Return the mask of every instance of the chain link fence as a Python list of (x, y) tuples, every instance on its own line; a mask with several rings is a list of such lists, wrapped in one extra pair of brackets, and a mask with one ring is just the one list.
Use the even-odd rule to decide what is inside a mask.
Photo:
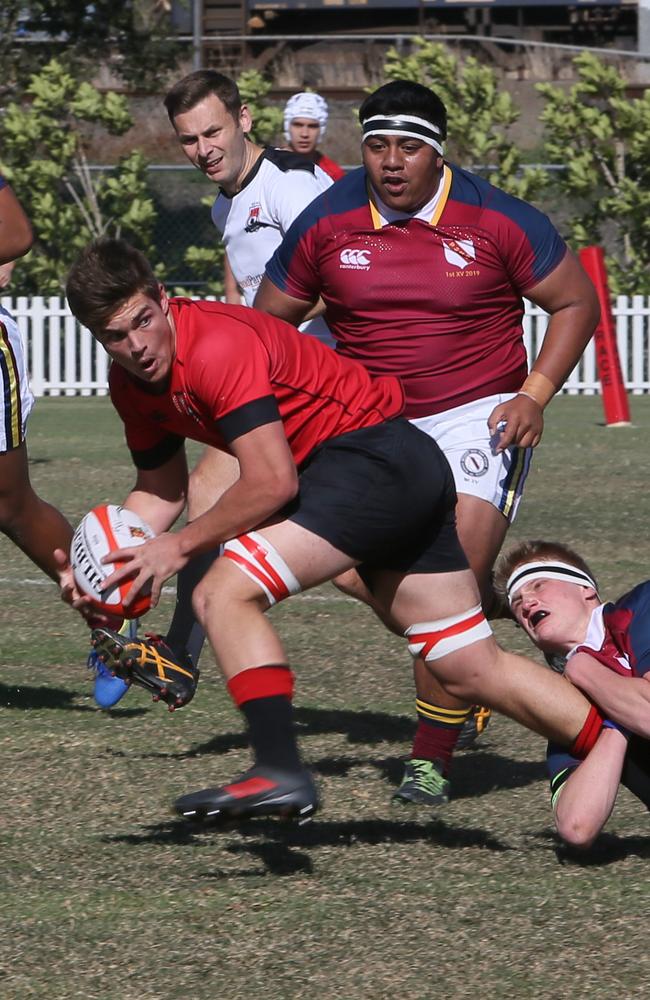
[(210, 205), (202, 203), (206, 199), (213, 200), (217, 193), (217, 187), (192, 166), (173, 166), (151, 165), (148, 169), (148, 182), (155, 206), (157, 217), (154, 233), (155, 259), (162, 262), (165, 266), (164, 279), (168, 287), (181, 286), (201, 293), (205, 282), (197, 280), (191, 269), (184, 261), (185, 252), (190, 245), (212, 247), (221, 239), (211, 220)]

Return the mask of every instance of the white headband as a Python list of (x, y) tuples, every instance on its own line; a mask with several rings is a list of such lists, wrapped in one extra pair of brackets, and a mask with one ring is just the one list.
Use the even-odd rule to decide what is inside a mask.
[(284, 133), (286, 141), (289, 142), (291, 138), (289, 128), (291, 122), (297, 118), (304, 118), (318, 121), (320, 128), (320, 140), (324, 137), (328, 120), (328, 104), (320, 94), (309, 92), (302, 92), (293, 95), (286, 103), (284, 111)]
[(575, 584), (582, 587), (597, 589), (595, 581), (585, 572), (572, 565), (563, 562), (535, 561), (518, 565), (508, 579), (506, 586), (506, 593), (510, 604), (515, 594), (524, 584), (537, 579), (552, 579)]
[(443, 151), (442, 143), (444, 139), (441, 129), (429, 121), (416, 116), (399, 114), (400, 115), (374, 115), (362, 122), (363, 140), (373, 135), (404, 135), (418, 139), (431, 146), (442, 155)]

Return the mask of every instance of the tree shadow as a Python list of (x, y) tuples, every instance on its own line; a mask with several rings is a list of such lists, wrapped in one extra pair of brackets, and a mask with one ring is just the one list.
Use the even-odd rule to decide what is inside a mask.
[(75, 704), (76, 692), (60, 688), (44, 686), (30, 686), (26, 685), (12, 686), (0, 683), (0, 706), (11, 709), (22, 710), (61, 709), (79, 712), (86, 712), (93, 711), (92, 707)]
[[(328, 709), (296, 708), (295, 716), (299, 739), (333, 734), (345, 736), (350, 745), (376, 746), (382, 743), (409, 743), (413, 735), (414, 721), (411, 717), (380, 712)], [(479, 797), (497, 789), (512, 789), (525, 787), (545, 778), (545, 766), (543, 762), (521, 761), (488, 751), (489, 745), (483, 738), (478, 751), (466, 750), (454, 757), (451, 774), (455, 799)], [(396, 786), (402, 781), (403, 759), (399, 757), (373, 758), (337, 755), (310, 759), (310, 768), (322, 776), (344, 776), (360, 766), (376, 768), (391, 785)], [(221, 734), (181, 752), (157, 751), (136, 754), (143, 759), (185, 760), (212, 755), (219, 755), (246, 748), (249, 740), (244, 732)], [(114, 756), (131, 756), (133, 753), (115, 749), (111, 751)]]
[[(83, 705), (75, 702), (79, 695), (77, 691), (53, 687), (21, 685), (11, 686), (0, 682), (0, 707), (18, 711), (37, 710), (63, 710), (83, 713), (100, 711), (93, 705)], [(131, 718), (148, 713), (148, 708), (124, 708), (118, 709), (105, 710), (105, 714), (121, 718)]]
[(650, 837), (631, 836), (627, 837), (621, 837), (615, 834), (603, 833), (598, 837), (591, 848), (584, 850), (572, 847), (561, 840), (555, 831), (549, 830), (536, 835), (538, 839), (543, 840), (555, 852), (559, 864), (575, 866), (582, 868), (601, 867), (621, 861), (631, 857), (637, 857), (644, 860), (650, 859)]
[(375, 846), (384, 843), (408, 844), (423, 841), (444, 848), (489, 850), (502, 853), (513, 849), (482, 829), (451, 826), (438, 819), (421, 823), (390, 820), (369, 820), (342, 822), (313, 821), (301, 826), (288, 820), (260, 819), (237, 822), (232, 821), (198, 824), (179, 819), (171, 822), (143, 827), (143, 833), (102, 837), (104, 843), (137, 846), (145, 844), (186, 846), (197, 845), (213, 849), (217, 838), (221, 842), (236, 832), (238, 839), (220, 845), (225, 852), (238, 856), (251, 856), (259, 860), (263, 867), (257, 870), (205, 871), (194, 878), (212, 878), (222, 880), (266, 874), (280, 875), (313, 874), (314, 860), (307, 852), (322, 849), (344, 849), (360, 844)]

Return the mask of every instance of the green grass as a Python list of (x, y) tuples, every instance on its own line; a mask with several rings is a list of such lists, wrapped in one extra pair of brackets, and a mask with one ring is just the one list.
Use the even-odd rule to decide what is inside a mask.
[[(595, 998), (647, 996), (650, 968), (641, 933), (650, 908), (646, 863), (650, 857), (647, 812), (623, 790), (606, 832), (591, 853), (576, 861), (560, 849), (553, 833), (543, 763), (544, 741), (502, 718), (495, 719), (476, 750), (458, 754), (453, 768), (453, 801), (433, 819), (426, 811), (400, 811), (389, 804), (413, 731), (413, 691), (405, 645), (383, 631), (368, 612), (325, 586), (273, 611), (298, 677), (296, 705), (302, 748), (323, 790), (323, 811), (305, 828), (270, 822), (193, 834), (169, 815), (168, 804), (177, 794), (233, 776), (248, 760), (240, 719), (227, 698), (210, 654), (205, 656), (200, 691), (191, 706), (172, 716), (135, 690), (111, 713), (96, 711), (86, 670), (87, 633), (29, 561), (3, 538), (0, 542), (0, 658), (0, 736), (3, 746), (3, 801), (0, 816), (0, 996), (10, 998), (152, 1000), (269, 998), (273, 1000), (388, 1000), (394, 998)], [(606, 429), (598, 398), (556, 399), (511, 539), (553, 536), (581, 546), (611, 597), (647, 575), (649, 399), (632, 399), (634, 428)], [(28, 428), (32, 478), (39, 491), (75, 521), (95, 502), (121, 500), (133, 478), (118, 421), (105, 400), (40, 400)], [(515, 627), (500, 622), (498, 636), (513, 649), (527, 649)], [(150, 627), (164, 627), (174, 598), (169, 592)]]

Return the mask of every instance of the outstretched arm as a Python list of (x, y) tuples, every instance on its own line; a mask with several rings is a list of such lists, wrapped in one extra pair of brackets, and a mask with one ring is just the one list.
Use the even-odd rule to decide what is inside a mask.
[(542, 348), (529, 375), (517, 396), (494, 409), (488, 420), (491, 433), (495, 434), (500, 423), (506, 426), (501, 433), (497, 450), (501, 451), (510, 446), (534, 447), (539, 443), (543, 429), (543, 411), (578, 362), (597, 325), (600, 313), (596, 292), (592, 283), (576, 257), (568, 250), (561, 263), (542, 281), (527, 291), (527, 297), (547, 312), (550, 317)]
[(587, 756), (571, 773), (554, 798), (553, 804), (555, 821), (558, 833), (565, 841), (575, 847), (588, 848), (602, 829), (613, 809), (620, 783), (627, 747), (627, 736), (616, 728), (605, 727), (601, 732), (593, 748)]

